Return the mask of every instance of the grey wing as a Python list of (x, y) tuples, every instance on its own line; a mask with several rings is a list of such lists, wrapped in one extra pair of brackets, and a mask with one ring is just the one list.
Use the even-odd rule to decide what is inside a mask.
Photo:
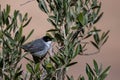
[(21, 47), (27, 52), (34, 53), (40, 51), (41, 51), (45, 48), (45, 44), (44, 43), (41, 39), (38, 39), (34, 41), (24, 45)]

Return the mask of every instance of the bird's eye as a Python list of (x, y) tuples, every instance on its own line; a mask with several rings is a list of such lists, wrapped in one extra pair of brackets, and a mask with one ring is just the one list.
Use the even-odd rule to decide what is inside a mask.
[(50, 39), (46, 39), (49, 41), (50, 41)]

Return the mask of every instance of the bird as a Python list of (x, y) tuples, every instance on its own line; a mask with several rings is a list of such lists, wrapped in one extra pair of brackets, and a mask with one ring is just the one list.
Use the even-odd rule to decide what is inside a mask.
[(46, 55), (48, 51), (51, 47), (52, 41), (53, 38), (48, 36), (43, 36), (43, 37), (30, 42), (24, 45), (23, 44), (21, 48), (26, 52), (28, 52), (32, 54), (33, 57), (33, 61), (34, 59), (35, 63), (39, 63)]

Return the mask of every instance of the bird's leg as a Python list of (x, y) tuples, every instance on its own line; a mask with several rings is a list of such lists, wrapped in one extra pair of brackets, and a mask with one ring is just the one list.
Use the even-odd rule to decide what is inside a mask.
[(32, 55), (33, 59), (35, 63), (36, 64), (40, 62), (40, 58), (36, 56)]

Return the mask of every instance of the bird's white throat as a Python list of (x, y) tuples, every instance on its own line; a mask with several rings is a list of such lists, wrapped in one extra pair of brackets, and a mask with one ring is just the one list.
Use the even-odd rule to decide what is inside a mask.
[(49, 41), (47, 42), (44, 43), (49, 47), (51, 46), (52, 41)]

